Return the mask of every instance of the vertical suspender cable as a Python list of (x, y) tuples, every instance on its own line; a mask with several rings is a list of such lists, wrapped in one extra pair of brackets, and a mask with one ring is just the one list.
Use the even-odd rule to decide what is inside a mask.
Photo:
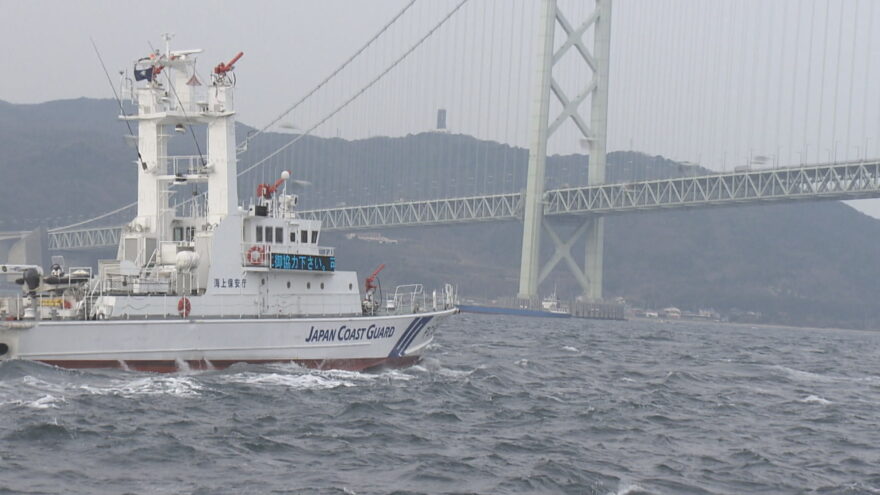
[[(802, 163), (809, 163), (809, 140), (808, 136), (809, 130), (809, 120), (811, 96), (812, 74), (813, 50), (815, 13), (816, 9), (816, 2), (811, 2), (810, 27), (808, 34), (809, 43), (808, 54), (807, 58), (808, 62), (807, 67), (805, 100), (804, 109), (805, 109), (803, 121), (804, 136), (803, 140), (804, 152)], [(818, 157), (818, 151), (819, 147), (817, 142), (816, 147)]]
[[(734, 2), (724, 2), (725, 11), (723, 18), (727, 20), (723, 24), (726, 35), (726, 53), (724, 58), (719, 57), (723, 65), (723, 76), (719, 85), (719, 92), (721, 99), (721, 110), (719, 122), (718, 131), (718, 140), (721, 146), (720, 170), (726, 172), (727, 165), (728, 151), (732, 151), (729, 135), (723, 130), (731, 128), (731, 113), (732, 74), (732, 64), (733, 48), (736, 42), (734, 24), (728, 20), (733, 19)], [(722, 73), (720, 67), (717, 72)]]
[[(790, 22), (789, 13), (789, 1), (785, 0), (784, 3), (782, 19), (783, 21), (783, 28), (779, 51), (779, 59), (776, 65), (779, 69), (776, 96), (777, 103), (776, 108), (775, 122), (774, 141), (776, 148), (774, 159), (777, 165), (782, 163), (782, 159), (779, 155), (780, 144), (782, 140), (780, 136), (782, 111), (783, 93), (783, 82), (784, 78), (782, 69), (785, 58), (785, 50), (788, 34), (788, 26)], [(797, 66), (797, 62), (795, 59), (792, 70), (795, 71)], [(795, 89), (793, 85), (789, 90), (793, 93)]]
[[(739, 163), (740, 153), (744, 151), (743, 141), (741, 138), (744, 133), (743, 110), (746, 105), (741, 101), (744, 97), (743, 92), (743, 76), (735, 77), (736, 83), (736, 87), (733, 92), (734, 97), (735, 116), (733, 147), (736, 158), (735, 163)], [(748, 9), (745, 5), (745, 0), (741, 0), (739, 4), (741, 8), (737, 13), (735, 18), (739, 25), (740, 34), (736, 45), (737, 49), (736, 53), (737, 61), (736, 66), (741, 67), (745, 67), (747, 62), (745, 55), (745, 42), (748, 37), (748, 33), (744, 16), (744, 12)], [(747, 149), (742, 156), (746, 157), (743, 162), (748, 162), (748, 154)]]
[(794, 46), (795, 49), (791, 74), (790, 93), (791, 93), (790, 104), (790, 118), (788, 146), (789, 155), (788, 160), (789, 165), (793, 163), (794, 145), (794, 137), (795, 129), (794, 129), (796, 110), (795, 109), (795, 100), (800, 64), (800, 41), (802, 14), (801, 6), (802, 2), (796, 2), (797, 8), (796, 20), (795, 24), (796, 26)]
[[(510, 8), (506, 10), (510, 13), (510, 20), (504, 17), (502, 26), (509, 31), (510, 36), (505, 43), (508, 49), (507, 51), (499, 50), (500, 53), (506, 53), (507, 57), (504, 59), (507, 64), (507, 73), (506, 78), (499, 78), (499, 84), (503, 85), (504, 94), (504, 98), (500, 103), (505, 109), (503, 134), (499, 128), (500, 135), (498, 141), (502, 144), (501, 153), (498, 155), (501, 162), (496, 170), (497, 177), (496, 182), (498, 185), (497, 192), (502, 193), (508, 192), (506, 181), (508, 166), (508, 148), (502, 145), (511, 145), (510, 132), (510, 122), (513, 117), (510, 113), (515, 112), (515, 108), (511, 101), (511, 87), (513, 83), (513, 61), (515, 58), (513, 51), (515, 44), (512, 34), (514, 30), (513, 20), (514, 14), (514, 10)], [(503, 31), (499, 34), (499, 38), (503, 37), (504, 33)]]
[(752, 166), (755, 153), (754, 132), (757, 127), (756, 122), (758, 83), (758, 60), (761, 53), (761, 43), (758, 38), (763, 34), (765, 27), (763, 22), (764, 16), (758, 14), (754, 24), (756, 27), (754, 36), (749, 37), (753, 48), (752, 55), (748, 60), (750, 68), (752, 68), (748, 96), (746, 124), (746, 145), (748, 149), (748, 155), (747, 166)]
[[(765, 48), (760, 54), (763, 56), (764, 66), (762, 71), (764, 79), (763, 91), (760, 91), (756, 97), (756, 102), (763, 111), (759, 119), (760, 124), (756, 149), (760, 150), (760, 152), (765, 158), (769, 158), (768, 139), (768, 126), (772, 115), (770, 101), (773, 71), (772, 70), (772, 57), (774, 52), (772, 42), (775, 22), (777, 18), (777, 3), (768, 3), (766, 5), (771, 11), (767, 16), (769, 21), (765, 26), (765, 31), (766, 35), (764, 44)], [(772, 162), (768, 164), (765, 161), (765, 166), (772, 166)], [(775, 160), (775, 149), (773, 154)], [(759, 99), (761, 103), (757, 103)]]
[(340, 72), (358, 57), (393, 25), (417, 0), (410, 0), (396, 15), (377, 32), (360, 48), (310, 91), (296, 102), (267, 124), (261, 128), (252, 136), (249, 139), (256, 137), (256, 135), (266, 131), (270, 127), (278, 122), (304, 102), (336, 76)]
[[(426, 105), (423, 112), (417, 112), (419, 130), (423, 129), (426, 122), (430, 127), (434, 127), (431, 123), (432, 119), (436, 114), (439, 99), (437, 93), (440, 86), (439, 81), (442, 76), (442, 60), (435, 45), (429, 44), (427, 48), (426, 58), (435, 62), (428, 64), (428, 70), (424, 72), (430, 77), (427, 83), (428, 91)], [(415, 179), (420, 185), (419, 189), (422, 193), (419, 199), (430, 199), (425, 194), (430, 191), (430, 163), (435, 158), (432, 154), (420, 159), (411, 165), (417, 165), (418, 169), (414, 169)], [(432, 151), (436, 143), (432, 141), (427, 149)], [(426, 17), (430, 17), (429, 11)]]
[(524, 60), (531, 60), (524, 48), (524, 41), (527, 37), (526, 18), (530, 18), (526, 5), (525, 0), (521, 0), (518, 10), (520, 19), (519, 26), (511, 25), (512, 33), (518, 33), (518, 45), (510, 64), (516, 63), (516, 79), (511, 79), (510, 84), (514, 84), (516, 80), (515, 113), (513, 131), (514, 139), (511, 145), (516, 148), (515, 160), (510, 165), (510, 184), (507, 189), (511, 192), (519, 191), (521, 187), (520, 170), (524, 169), (520, 162), (520, 155), (524, 155), (527, 145), (520, 130), (523, 120), (524, 107), (528, 107), (528, 99), (523, 97), (523, 85), (528, 83), (527, 71), (523, 70)]
[[(705, 3), (700, 3), (698, 9), (698, 22), (699, 26), (697, 39), (706, 39), (706, 44), (693, 43), (701, 51), (699, 60), (702, 75), (714, 74), (708, 70), (708, 52), (715, 44), (714, 39), (717, 34), (716, 30), (712, 29), (707, 18), (711, 18), (710, 13), (705, 8), (711, 4)], [(706, 101), (710, 97), (713, 88), (710, 76), (702, 79), (699, 96), (691, 106), (691, 123), (699, 122), (706, 118)], [(710, 157), (709, 151), (713, 144), (711, 140), (711, 128), (704, 127), (704, 134), (698, 142), (696, 162), (700, 167), (704, 165), (703, 160)]]
[[(855, 78), (855, 65), (857, 46), (856, 42), (858, 33), (859, 13), (860, 1), (856, 0), (855, 9), (853, 19), (851, 51), (850, 68), (850, 82), (848, 96), (847, 112), (845, 140), (846, 145), (846, 149), (844, 154), (844, 158), (848, 158), (851, 144), (851, 134), (852, 112), (853, 98)], [(860, 158), (858, 155), (856, 159)]]
[(483, 106), (488, 97), (484, 89), (486, 73), (485, 59), (487, 48), (486, 36), (488, 28), (487, 21), (487, 2), (481, 2), (482, 8), (481, 22), (479, 23), (480, 41), (479, 48), (480, 52), (479, 65), (474, 73), (478, 78), (479, 82), (477, 96), (478, 94), (478, 100), (476, 108), (479, 116), (477, 122), (477, 128), (475, 134), (476, 140), (474, 151), (475, 173), (473, 195), (483, 194), (485, 190), (485, 178), (482, 185), (480, 185), (481, 168), (484, 175), (486, 164), (481, 162), (480, 157), (480, 152), (483, 144), (482, 140), (486, 139), (483, 133), (483, 127), (485, 114), (483, 110)]
[(872, 52), (871, 47), (874, 46), (873, 34), (873, 30), (875, 10), (875, 1), (869, 0), (868, 28), (867, 37), (868, 43), (865, 49), (864, 78), (864, 99), (862, 107), (862, 131), (864, 134), (864, 152), (863, 156), (867, 158), (871, 156), (869, 152), (869, 132), (867, 119), (870, 107), (870, 97), (872, 87), (870, 83)]
[(838, 113), (839, 85), (842, 47), (843, 39), (844, 4), (840, 4), (840, 8), (838, 12), (839, 18), (838, 29), (837, 52), (835, 63), (835, 72), (834, 95), (831, 106), (832, 114), (831, 139), (830, 145), (831, 149), (831, 161), (837, 162), (837, 119)]
[(822, 64), (820, 72), (820, 96), (819, 100), (818, 129), (818, 134), (816, 143), (817, 153), (817, 161), (822, 162), (821, 152), (822, 134), (822, 125), (824, 116), (823, 112), (825, 92), (824, 88), (827, 53), (827, 48), (829, 25), (830, 4), (831, 0), (826, 0), (825, 25), (822, 47)]
[(264, 158), (240, 172), (239, 175), (246, 173), (260, 166), (267, 161), (299, 141), (346, 108), (397, 66), (420, 46), (456, 13), (469, 0), (460, 0), (458, 4), (427, 33), (423, 36), (404, 53), (396, 59), (378, 75), (372, 79), (342, 103), (336, 107), (317, 122), (304, 131), (302, 134), (286, 143)]
[[(494, 178), (497, 174), (497, 155), (493, 154), (490, 159), (490, 149), (494, 148), (493, 143), (500, 140), (493, 136), (492, 122), (496, 119), (488, 117), (492, 115), (499, 116), (506, 119), (506, 115), (502, 115), (500, 106), (495, 101), (494, 95), (501, 92), (495, 85), (496, 57), (492, 54), (497, 53), (495, 49), (495, 39), (498, 23), (496, 13), (497, 1), (491, 1), (491, 16), (487, 20), (491, 27), (488, 45), (486, 49), (490, 51), (488, 69), (488, 75), (484, 76), (489, 79), (487, 85), (489, 89), (485, 94), (486, 102), (486, 117), (487, 125), (484, 146), (484, 158), (485, 168), (483, 194), (490, 194), (497, 193), (496, 184)], [(497, 109), (494, 113), (493, 108)]]

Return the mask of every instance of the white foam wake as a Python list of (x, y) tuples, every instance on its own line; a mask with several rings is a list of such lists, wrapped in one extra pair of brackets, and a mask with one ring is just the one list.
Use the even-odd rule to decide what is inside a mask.
[(149, 376), (132, 380), (115, 380), (106, 386), (80, 385), (80, 389), (95, 395), (115, 395), (128, 398), (146, 395), (170, 395), (184, 397), (198, 396), (203, 387), (191, 377), (183, 376)]
[(609, 492), (609, 495), (628, 495), (636, 493), (645, 492), (645, 489), (640, 486), (636, 484), (628, 484), (621, 487), (615, 492)]
[(825, 375), (794, 369), (779, 365), (776, 365), (772, 368), (780, 370), (787, 374), (791, 377), (803, 381), (830, 381), (834, 378)]
[(831, 404), (831, 401), (815, 395), (811, 395), (799, 400), (799, 402), (808, 403), (817, 403), (822, 405), (826, 405)]
[(351, 387), (356, 385), (350, 381), (314, 374), (290, 374), (245, 372), (227, 376), (223, 378), (223, 382), (251, 385), (265, 387), (282, 387), (297, 390), (330, 389), (340, 387)]
[(62, 404), (66, 403), (66, 399), (62, 396), (58, 397), (48, 394), (34, 400), (19, 399), (0, 403), (0, 406), (9, 405), (21, 406), (40, 410), (53, 408), (59, 408)]

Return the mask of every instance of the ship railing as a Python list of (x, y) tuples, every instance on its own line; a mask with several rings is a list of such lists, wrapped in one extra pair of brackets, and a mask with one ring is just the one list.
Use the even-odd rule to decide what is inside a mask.
[(5, 296), (0, 299), (0, 318), (4, 321), (20, 320), (24, 318), (25, 314), (25, 299), (20, 295), (16, 296)]
[(155, 267), (157, 259), (159, 255), (159, 249), (157, 248), (152, 251), (149, 257), (146, 261), (142, 266), (144, 267), (141, 271), (141, 278), (146, 278), (147, 274), (151, 271), (153, 267)]
[(107, 273), (101, 281), (100, 288), (100, 293), (129, 293), (133, 291), (133, 286), (129, 282), (130, 279), (135, 277), (111, 273)]
[[(172, 111), (183, 111), (190, 114), (198, 114), (210, 111), (208, 100), (208, 89), (203, 86), (192, 87), (187, 91), (180, 91), (179, 98), (164, 98), (159, 101), (155, 101), (148, 94), (144, 99), (132, 80), (128, 79), (121, 85), (120, 99), (131, 101), (138, 106), (138, 113), (145, 114)], [(135, 117), (122, 112), (120, 117), (129, 119)]]
[(201, 155), (173, 155), (171, 156), (160, 156), (159, 161), (163, 160), (167, 163), (169, 174), (177, 176), (186, 176), (197, 175), (206, 173), (208, 167), (207, 158)]
[(422, 284), (407, 284), (397, 286), (393, 295), (386, 303), (385, 310), (390, 313), (397, 314), (402, 314), (417, 313), (427, 309), (424, 288)]
[(119, 265), (119, 261), (98, 260), (98, 277), (90, 279), (87, 285), (87, 291), (83, 303), (83, 314), (86, 319), (90, 319), (95, 316), (96, 308), (96, 303), (103, 294), (104, 279), (109, 265), (115, 266), (118, 270)]
[(33, 310), (32, 316), (26, 312), (25, 317), (29, 319), (33, 317), (40, 319), (52, 320), (62, 318), (73, 318), (76, 314), (76, 307), (77, 301), (70, 297), (66, 297), (61, 294), (38, 294), (34, 296), (30, 296), (29, 304)]
[[(0, 329), (25, 329), (33, 327), (42, 319), (54, 319), (60, 316), (54, 306), (56, 301), (60, 301), (60, 296), (50, 296), (42, 294), (26, 295), (8, 296), (0, 298)], [(73, 317), (75, 309), (68, 309), (63, 316), (69, 318)]]
[(0, 296), (0, 328), (25, 328), (5, 322), (14, 322), (19, 320), (70, 319), (85, 317), (88, 307), (88, 295), (90, 291), (89, 285), (93, 280), (91, 267), (70, 267), (68, 274), (74, 274), (83, 280), (83, 284), (74, 284), (60, 292), (46, 292)]
[(118, 262), (102, 263), (99, 282), (94, 289), (99, 295), (110, 294), (127, 294), (131, 295), (146, 294), (160, 294), (172, 292), (175, 280), (168, 271), (163, 271), (163, 266), (157, 265), (144, 268), (137, 273), (124, 273)]
[(449, 309), (455, 307), (456, 303), (456, 292), (453, 285), (446, 283), (442, 291), (433, 290), (432, 295), (432, 310)]
[(173, 199), (173, 203), (170, 207), (173, 211), (176, 218), (195, 218), (204, 217), (206, 212), (206, 194), (195, 195), (187, 198), (176, 197)]
[(98, 276), (97, 283), (94, 283), (91, 288), (90, 295), (99, 296), (106, 292), (113, 290), (113, 280), (119, 280), (117, 285), (121, 286), (122, 276), (122, 271), (121, 262), (117, 260), (98, 260)]

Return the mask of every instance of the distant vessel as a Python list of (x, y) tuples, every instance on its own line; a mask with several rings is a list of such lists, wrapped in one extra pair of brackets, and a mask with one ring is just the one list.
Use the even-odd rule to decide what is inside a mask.
[(465, 300), (463, 304), (456, 305), (463, 312), (491, 314), (500, 314), (516, 316), (565, 318), (573, 317), (578, 318), (610, 320), (625, 320), (624, 310), (626, 306), (621, 302), (590, 302), (570, 301), (564, 304), (558, 300), (555, 289), (552, 294), (539, 301), (513, 298), (502, 298), (486, 303), (481, 303), (471, 300)]
[(542, 308), (546, 311), (556, 314), (561, 314), (570, 315), (569, 310), (560, 304), (556, 292), (555, 287), (553, 293), (542, 300)]
[(566, 318), (571, 316), (568, 310), (559, 304), (555, 289), (553, 293), (542, 300), (540, 309), (533, 306), (529, 306), (526, 301), (521, 301), (514, 307), (507, 305), (490, 305), (468, 304), (458, 304), (459, 309), (464, 312), (491, 314), (502, 314), (518, 316)]
[(524, 308), (517, 308), (497, 306), (470, 304), (459, 304), (457, 307), (463, 312), (489, 314), (500, 314), (516, 316), (544, 317), (565, 318), (571, 317), (570, 313), (562, 312), (554, 312), (550, 311)]
[[(215, 67), (210, 85), (205, 87), (195, 73), (195, 57), (201, 50), (171, 51), (166, 37), (165, 53), (157, 51), (135, 64), (134, 81), (128, 80), (138, 107), (137, 115), (120, 117), (138, 123), (138, 215), (122, 231), (116, 260), (100, 260), (96, 274), (90, 267), (68, 269), (59, 261), (46, 276), (39, 266), (0, 264), (0, 273), (15, 274), (24, 294), (0, 299), (0, 360), (28, 359), (68, 368), (116, 367), (152, 371), (223, 368), (234, 363), (295, 362), (308, 367), (360, 370), (378, 366), (404, 366), (417, 362), (434, 337), (437, 326), (456, 311), (452, 286), (427, 294), (421, 284), (399, 286), (386, 301), (377, 292), (376, 271), (367, 280), (362, 298), (355, 272), (337, 271), (334, 248), (320, 246), (321, 222), (297, 217), (298, 197), (287, 192), (288, 171), (272, 184), (259, 184), (254, 200), (245, 207), (238, 206), (232, 69), (243, 54)], [(184, 133), (191, 124), (207, 125), (207, 155), (170, 157), (167, 151), (172, 129)], [(207, 185), (206, 200), (191, 203), (186, 213), (169, 204), (176, 188), (187, 184)]]

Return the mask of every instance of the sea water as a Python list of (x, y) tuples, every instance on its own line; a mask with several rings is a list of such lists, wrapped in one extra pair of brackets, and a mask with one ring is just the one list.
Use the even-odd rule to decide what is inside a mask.
[(344, 494), (535, 493), (609, 494), (880, 493), (880, 332), (760, 327), (706, 323), (646, 321), (609, 322), (464, 314), (448, 319), (421, 364), (407, 369), (365, 373), (308, 370), (292, 365), (243, 365), (217, 371), (188, 371), (163, 375), (117, 370), (71, 371), (28, 362), (0, 363), (0, 493), (64, 494), (127, 493), (171, 494), (308, 493)]

